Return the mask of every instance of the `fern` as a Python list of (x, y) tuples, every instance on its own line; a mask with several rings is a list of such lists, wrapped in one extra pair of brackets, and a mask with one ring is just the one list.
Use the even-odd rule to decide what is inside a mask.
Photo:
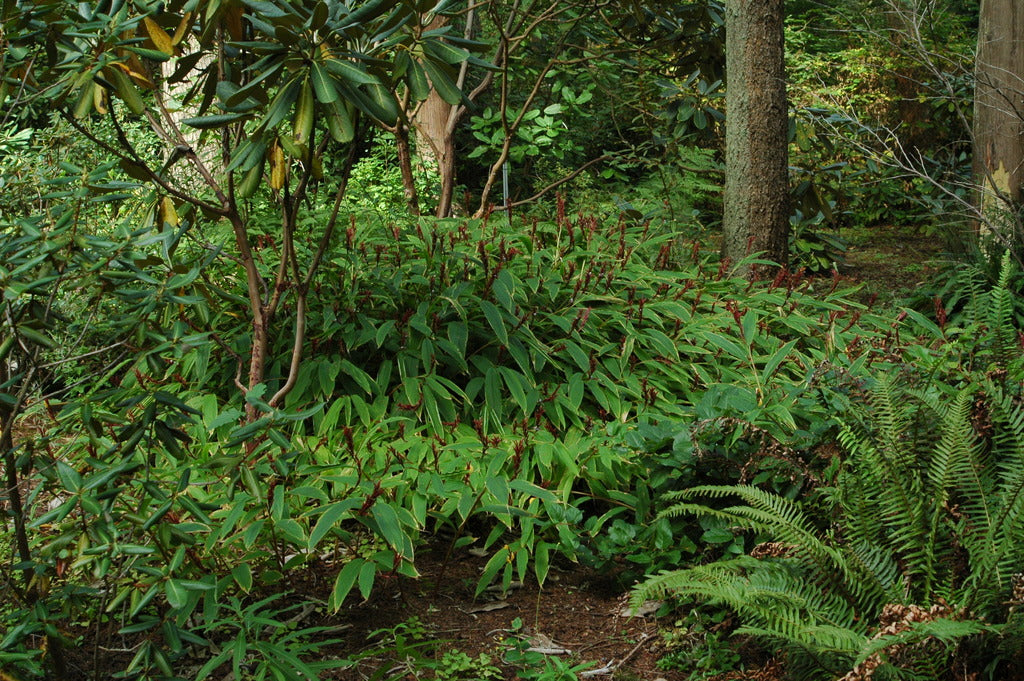
[(996, 285), (991, 292), (992, 304), (987, 307), (990, 311), (988, 320), (991, 331), (991, 335), (993, 350), (997, 360), (1003, 366), (1009, 363), (1011, 357), (1015, 354), (1019, 356), (1019, 351), (1014, 325), (1014, 316), (1015, 312), (1014, 295), (1011, 289), (1011, 284), (1015, 270), (1010, 250), (1006, 250), (1003, 254), (999, 275)]
[[(814, 506), (745, 485), (699, 487), (675, 493), (663, 516), (690, 514), (722, 519), (730, 526), (771, 538), (786, 549), (772, 558), (741, 557), (653, 576), (633, 592), (636, 601), (669, 595), (723, 605), (735, 610), (743, 624), (738, 631), (781, 645), (795, 662), (832, 678), (872, 659), (900, 678), (933, 678), (965, 639), (999, 632), (1006, 617), (1012, 577), (1024, 560), (1024, 407), (992, 384), (968, 385), (949, 396), (938, 390), (912, 391), (880, 379), (870, 399), (870, 409), (859, 422), (844, 423), (840, 441), (849, 453), (832, 487), (821, 490)], [(929, 613), (927, 617), (882, 629), (894, 607)], [(979, 436), (975, 408), (984, 403), (990, 420)], [(827, 532), (812, 513), (817, 509), (828, 521)]]

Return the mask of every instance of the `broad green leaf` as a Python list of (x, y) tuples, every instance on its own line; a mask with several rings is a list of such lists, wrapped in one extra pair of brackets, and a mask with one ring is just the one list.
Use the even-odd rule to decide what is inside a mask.
[(554, 493), (549, 490), (522, 479), (517, 479), (510, 480), (509, 486), (514, 490), (536, 498), (542, 501), (556, 503), (558, 502), (558, 498)]
[(502, 312), (499, 308), (489, 301), (485, 300), (480, 300), (480, 306), (487, 321), (498, 340), (504, 346), (508, 346), (508, 333)]
[(787, 358), (799, 341), (798, 338), (788, 342), (781, 347), (770, 357), (761, 373), (761, 378), (762, 382), (767, 382), (785, 359)]
[(734, 341), (722, 335), (708, 331), (703, 331), (698, 334), (714, 346), (725, 350), (728, 354), (741, 361), (747, 361), (748, 357), (745, 349)]
[(579, 346), (576, 342), (570, 339), (565, 339), (562, 343), (564, 344), (566, 352), (573, 360), (581, 371), (585, 372), (589, 372), (590, 368), (590, 358)]
[(244, 113), (230, 113), (226, 114), (218, 114), (207, 116), (182, 119), (182, 123), (191, 127), (202, 130), (219, 128), (248, 118), (250, 114)]
[(353, 509), (358, 508), (362, 503), (357, 499), (348, 499), (330, 504), (321, 514), (310, 534), (307, 546), (308, 550), (313, 551), (319, 543), (338, 523), (341, 519), (347, 517)]
[(523, 376), (519, 373), (506, 367), (501, 367), (500, 370), (506, 386), (509, 392), (526, 417), (530, 415), (530, 411), (527, 410), (527, 400), (523, 385), (524, 381)]
[(543, 587), (547, 575), (549, 570), (549, 557), (551, 545), (547, 542), (543, 541), (539, 541), (534, 548), (534, 568), (539, 586)]
[(373, 84), (379, 83), (378, 79), (372, 75), (362, 70), (357, 66), (350, 62), (338, 59), (330, 59), (325, 62), (325, 68), (336, 76), (355, 86)]
[(310, 76), (317, 101), (324, 103), (334, 103), (338, 98), (338, 93), (330, 76), (324, 66), (319, 63), (314, 61), (311, 66), (310, 72)]
[(446, 71), (444, 67), (428, 59), (424, 59), (423, 66), (433, 88), (444, 101), (449, 104), (454, 106), (459, 104), (462, 99), (462, 94), (452, 78)]
[(504, 568), (509, 563), (510, 557), (509, 549), (507, 546), (498, 550), (487, 562), (482, 573), (476, 589), (476, 595), (479, 596), (493, 581), (498, 572)]
[(358, 577), (358, 584), (360, 593), (365, 601), (369, 598), (372, 592), (372, 588), (377, 570), (375, 563), (371, 561), (367, 561), (361, 566)]
[(332, 611), (337, 612), (342, 606), (346, 597), (351, 590), (360, 574), (361, 570), (367, 562), (361, 558), (354, 558), (345, 565), (339, 572), (334, 584), (330, 597), (328, 605)]
[(404, 556), (411, 546), (411, 542), (406, 535), (401, 525), (398, 515), (393, 507), (387, 501), (379, 500), (371, 507), (371, 512), (381, 536), (400, 556)]
[(181, 609), (188, 603), (188, 591), (180, 581), (175, 579), (168, 579), (165, 583), (164, 588), (168, 604), (174, 609)]

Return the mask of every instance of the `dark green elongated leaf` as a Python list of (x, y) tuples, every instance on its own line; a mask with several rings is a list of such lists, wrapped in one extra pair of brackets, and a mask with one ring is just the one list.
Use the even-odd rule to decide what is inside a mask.
[(245, 113), (228, 113), (226, 114), (218, 114), (207, 116), (183, 119), (182, 123), (191, 127), (202, 130), (218, 128), (249, 118), (251, 114)]
[(168, 579), (165, 583), (165, 592), (168, 604), (174, 609), (181, 609), (188, 603), (188, 591), (180, 581), (175, 579)]
[(781, 347), (770, 357), (762, 371), (762, 381), (767, 381), (773, 374), (783, 361), (787, 358), (799, 341), (798, 338), (788, 342)]
[(497, 367), (490, 367), (486, 372), (484, 381), (485, 405), (489, 413), (495, 417), (499, 417), (503, 412), (503, 403), (501, 387), (501, 374)]
[(361, 69), (355, 64), (346, 60), (336, 59), (328, 59), (325, 63), (325, 67), (328, 71), (352, 86), (375, 84), (379, 83), (378, 79), (372, 75)]
[(402, 528), (398, 515), (395, 510), (389, 503), (379, 500), (371, 507), (371, 513), (382, 538), (400, 555), (404, 555), (411, 544)]
[(140, 633), (154, 628), (161, 623), (161, 619), (156, 617), (148, 617), (142, 621), (122, 628), (118, 630), (118, 633), (122, 635), (128, 635), (136, 633)]
[(678, 360), (678, 351), (673, 341), (668, 336), (658, 329), (653, 329), (649, 328), (644, 331), (644, 335), (653, 348), (663, 357), (671, 359)]
[(423, 65), (431, 84), (444, 101), (454, 106), (459, 104), (462, 100), (462, 94), (452, 77), (448, 74), (443, 66), (429, 60), (424, 60)]
[(744, 338), (749, 343), (753, 343), (757, 333), (757, 328), (758, 316), (756, 312), (751, 310), (743, 315), (741, 323)]
[(468, 327), (466, 323), (461, 321), (449, 323), (447, 332), (449, 340), (457, 349), (461, 357), (465, 358), (468, 340)]
[(499, 272), (492, 285), (492, 290), (495, 299), (504, 309), (510, 313), (514, 313), (514, 294), (517, 287), (517, 281), (515, 277), (504, 269)]
[(510, 559), (510, 553), (507, 546), (498, 550), (488, 561), (481, 575), (476, 591), (476, 595), (482, 593), (486, 587), (490, 585), (497, 573), (506, 566)]
[(331, 110), (328, 112), (327, 119), (329, 131), (332, 137), (336, 142), (345, 143), (352, 141), (355, 135), (355, 125), (353, 119), (353, 114), (348, 103), (344, 101), (339, 97), (333, 102)]
[(48, 336), (30, 327), (19, 326), (17, 329), (17, 333), (31, 342), (48, 348), (52, 348), (56, 347), (56, 343)]
[(745, 349), (734, 341), (719, 334), (707, 331), (701, 331), (698, 335), (704, 338), (714, 346), (722, 349), (735, 358), (745, 362), (748, 358)]
[(508, 346), (508, 332), (504, 320), (504, 316), (499, 308), (489, 301), (481, 300), (480, 306), (488, 323), (495, 334), (499, 342), (503, 345)]
[(239, 169), (245, 170), (250, 169), (258, 165), (262, 166), (266, 153), (266, 143), (261, 140), (255, 139), (249, 139), (236, 147), (231, 156), (231, 160), (226, 169), (228, 171)]
[(590, 362), (589, 357), (579, 346), (574, 340), (566, 339), (564, 342), (566, 352), (574, 361), (581, 371), (588, 372), (590, 368)]
[(78, 471), (63, 461), (57, 461), (57, 470), (58, 476), (64, 489), (72, 493), (78, 492), (82, 487), (82, 478)]
[(288, 16), (286, 12), (273, 3), (265, 0), (243, 0), (244, 4), (251, 8), (259, 15), (267, 19), (280, 19)]
[(568, 403), (570, 408), (574, 410), (579, 410), (584, 393), (584, 375), (579, 373), (575, 373), (569, 378), (568, 389)]
[(395, 327), (395, 320), (386, 320), (377, 330), (375, 336), (375, 340), (377, 347), (382, 347), (389, 334)]
[(441, 418), (440, 407), (440, 403), (450, 403), (452, 398), (444, 387), (436, 383), (432, 384), (428, 379), (422, 387), (423, 391), (423, 409), (426, 413), (435, 432), (443, 432), (443, 425), (444, 419)]
[(122, 72), (119, 68), (112, 67), (104, 71), (112, 79), (114, 88), (118, 95), (125, 103), (133, 114), (140, 115), (145, 111), (145, 105), (141, 96), (135, 86), (130, 80), (126, 74)]
[(425, 71), (421, 65), (415, 61), (411, 61), (406, 76), (406, 80), (409, 86), (410, 92), (414, 101), (421, 101), (426, 99), (429, 95), (431, 90), (429, 82)]
[(478, 499), (472, 494), (464, 493), (459, 496), (457, 504), (457, 510), (462, 520), (466, 520), (473, 511)]
[(391, 9), (394, 4), (394, 0), (372, 0), (343, 18), (341, 28), (346, 28), (355, 26), (365, 22), (367, 23), (381, 16)]
[(305, 531), (297, 521), (291, 518), (285, 518), (275, 522), (274, 526), (283, 536), (286, 539), (296, 546), (305, 546), (308, 542)]
[(268, 427), (271, 422), (271, 417), (265, 416), (251, 423), (233, 429), (229, 435), (229, 439), (225, 446), (228, 447), (233, 447), (253, 437)]
[(523, 385), (523, 379), (522, 375), (507, 367), (501, 367), (500, 371), (504, 379), (505, 384), (513, 398), (525, 415), (531, 414), (527, 409), (527, 405), (526, 394)]
[(329, 504), (320, 516), (310, 534), (307, 546), (308, 550), (313, 551), (319, 543), (339, 522), (343, 518), (348, 516), (351, 511), (359, 507), (362, 503), (357, 499), (349, 499)]
[(285, 119), (299, 95), (302, 83), (301, 79), (297, 76), (282, 86), (271, 102), (261, 123), (260, 128), (267, 131), (272, 130)]
[(429, 40), (424, 43), (424, 51), (443, 63), (452, 65), (461, 63), (469, 58), (470, 54), (467, 50), (460, 48), (439, 40)]
[(148, 531), (162, 519), (170, 509), (173, 503), (173, 499), (167, 499), (157, 508), (143, 524), (141, 528), (143, 532)]
[(549, 490), (522, 479), (514, 479), (509, 482), (509, 486), (514, 490), (520, 492), (547, 502), (558, 503), (558, 497)]
[(543, 586), (549, 571), (549, 567), (550, 561), (549, 557), (551, 544), (544, 541), (539, 541), (534, 548), (534, 569), (539, 585)]
[(394, 95), (390, 89), (380, 84), (369, 84), (363, 88), (366, 98), (364, 99), (365, 113), (388, 125), (393, 125), (400, 115), (398, 106)]
[(509, 500), (510, 489), (509, 482), (504, 476), (504, 474), (498, 474), (500, 475), (488, 476), (485, 482), (487, 488), (495, 497), (500, 504), (507, 504)]
[(346, 359), (340, 362), (341, 373), (355, 381), (357, 385), (365, 391), (369, 395), (374, 395), (374, 385), (370, 375)]
[(170, 60), (171, 56), (159, 50), (155, 50), (129, 45), (125, 47), (125, 49), (145, 58), (160, 62), (164, 62)]
[(371, 594), (374, 581), (377, 569), (375, 564), (371, 561), (367, 561), (361, 567), (359, 572), (358, 581), (359, 589), (364, 601), (368, 599)]
[[(505, 504), (485, 504), (476, 509), (478, 513), (489, 515), (505, 515), (518, 518), (535, 518), (536, 514), (530, 512), (518, 507)], [(508, 519), (504, 519), (506, 526), (510, 526), (508, 523)]]

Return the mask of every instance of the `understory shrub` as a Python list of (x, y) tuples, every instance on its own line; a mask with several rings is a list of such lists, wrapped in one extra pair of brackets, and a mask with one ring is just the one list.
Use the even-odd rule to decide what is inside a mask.
[[(870, 377), (868, 393), (840, 418), (843, 453), (825, 472), (821, 485), (798, 499), (750, 484), (702, 485), (671, 493), (663, 518), (694, 515), (719, 521), (747, 550), (743, 554), (651, 577), (634, 592), (636, 601), (669, 595), (727, 607), (740, 617), (736, 634), (752, 636), (781, 651), (793, 677), (829, 679), (896, 678), (947, 679), (955, 665), (992, 678), (1002, 678), (1019, 657), (1021, 586), (1019, 568), (1024, 552), (1024, 373), (1005, 288), (997, 287), (979, 299), (978, 325), (963, 333), (917, 318), (936, 342), (911, 346), (914, 365)], [(1008, 259), (1001, 280), (1010, 277)]]
[[(336, 611), (353, 591), (367, 598), (381, 575), (416, 577), (415, 554), (425, 532), (444, 529), (453, 550), (473, 543), (491, 553), (478, 587), (533, 575), (543, 583), (555, 558), (609, 564), (636, 537), (629, 562), (644, 567), (686, 557), (711, 529), (655, 521), (652, 492), (683, 488), (707, 475), (728, 478), (777, 444), (803, 453), (833, 427), (830, 411), (843, 408), (845, 388), (829, 389), (823, 376), (855, 374), (885, 353), (864, 340), (878, 324), (871, 312), (819, 281), (785, 273), (759, 286), (728, 278), (715, 259), (640, 222), (566, 215), (563, 207), (551, 222), (524, 222), (514, 230), (494, 220), (431, 220), (387, 229), (355, 223), (325, 258), (307, 314), (306, 356), (294, 388), (280, 408), (270, 408), (264, 397), (280, 387), (286, 364), (270, 362), (267, 383), (240, 398), (232, 385), (250, 333), (236, 315), (238, 278), (231, 261), (213, 260), (206, 242), (168, 250), (163, 232), (138, 234), (159, 255), (149, 265), (169, 268), (157, 298), (137, 298), (149, 321), (136, 331), (140, 352), (71, 391), (61, 403), (35, 402), (26, 415), (49, 420), (46, 447), (19, 442), (14, 453), (33, 491), (24, 510), (31, 560), (18, 566), (36, 576), (37, 597), (3, 612), (16, 626), (0, 644), (2, 659), (30, 672), (47, 666), (41, 635), (68, 645), (86, 635), (66, 623), (89, 620), (150, 642), (122, 661), (125, 675), (157, 677), (197, 654), (211, 675), (243, 661), (265, 659), (269, 643), (250, 638), (228, 657), (218, 642), (224, 623), (288, 581), (291, 573), (315, 562), (335, 576), (325, 605)], [(311, 655), (326, 634), (311, 630), (300, 635)], [(288, 619), (290, 610), (268, 605), (259, 617)], [(68, 317), (67, 334), (75, 336), (89, 317)], [(88, 363), (71, 361), (66, 368), (88, 376)], [(270, 354), (286, 358), (290, 350), (281, 339)], [(245, 405), (256, 407), (258, 419), (245, 420)], [(193, 254), (206, 265), (185, 265)]]

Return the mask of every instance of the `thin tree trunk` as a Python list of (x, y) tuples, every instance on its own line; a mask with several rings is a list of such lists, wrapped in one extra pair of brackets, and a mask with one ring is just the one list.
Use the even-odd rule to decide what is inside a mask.
[[(726, 6), (726, 59), (727, 81), (726, 106), (726, 174), (723, 225), (723, 256), (735, 263), (752, 253), (762, 253), (764, 257), (784, 267), (788, 259), (789, 213), (788, 164), (788, 107), (786, 97), (783, 26), (784, 0), (729, 0)], [(742, 268), (741, 275), (757, 275), (749, 268)]]
[(410, 214), (417, 216), (421, 214), (412, 166), (412, 155), (409, 136), (409, 129), (403, 121), (399, 121), (395, 126), (394, 133), (403, 186), (403, 191)]

